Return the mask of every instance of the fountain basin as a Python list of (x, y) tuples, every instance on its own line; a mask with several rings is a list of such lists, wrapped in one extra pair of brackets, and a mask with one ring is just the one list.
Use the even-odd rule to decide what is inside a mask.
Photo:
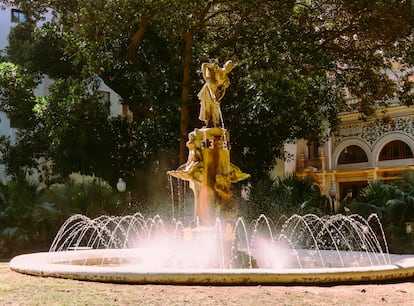
[[(322, 268), (315, 267), (311, 268), (245, 269), (218, 269), (196, 268), (171, 268), (147, 266), (136, 260), (142, 250), (138, 249), (105, 249), (100, 250), (76, 250), (57, 252), (48, 252), (20, 255), (13, 258), (10, 263), (10, 270), (30, 275), (63, 278), (90, 281), (137, 284), (216, 285), (241, 285), (306, 284), (359, 283), (363, 282), (374, 283), (385, 281), (407, 280), (414, 277), (414, 255), (390, 255), (390, 264), (369, 266)], [(325, 251), (325, 255), (329, 255), (329, 251)]]

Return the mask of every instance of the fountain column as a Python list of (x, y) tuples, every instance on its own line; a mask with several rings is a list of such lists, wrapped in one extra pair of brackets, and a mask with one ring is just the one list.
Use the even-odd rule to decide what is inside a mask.
[(235, 183), (250, 176), (244, 173), (237, 167), (230, 162), (230, 147), (229, 143), (230, 135), (225, 129), (219, 128), (203, 128), (201, 129), (196, 129), (189, 135), (189, 139), (187, 143), (189, 150), (189, 155), (187, 163), (181, 166), (176, 170), (167, 172), (173, 176), (188, 181), (194, 194), (194, 210), (195, 218), (199, 218), (200, 225), (210, 226), (214, 225), (216, 218), (219, 217), (227, 221), (231, 221), (235, 219), (237, 214), (237, 205), (232, 198), (231, 183)]
[(219, 128), (205, 128), (198, 131), (202, 134), (203, 139), (201, 143), (201, 148), (203, 160), (203, 165), (204, 169), (200, 183), (200, 194), (199, 201), (195, 207), (195, 216), (199, 217), (201, 224), (209, 225), (213, 225), (217, 217), (222, 217), (226, 220), (235, 220), (238, 209), (232, 200), (231, 187), (231, 179), (232, 169), (230, 163), (230, 157), (228, 144), (229, 134), (226, 130)]

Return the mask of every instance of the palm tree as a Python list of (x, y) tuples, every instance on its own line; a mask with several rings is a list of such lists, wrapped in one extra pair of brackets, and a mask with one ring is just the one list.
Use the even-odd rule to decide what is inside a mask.
[(103, 214), (114, 214), (118, 212), (117, 203), (119, 199), (119, 196), (108, 183), (101, 179), (96, 177), (71, 175), (63, 184), (55, 184), (50, 186), (43, 194), (40, 200), (40, 202), (44, 204), (52, 205), (57, 209), (55, 217), (57, 221), (62, 222), (68, 217), (73, 214), (84, 214), (90, 217), (96, 217)]
[(319, 215), (324, 215), (327, 201), (326, 197), (321, 195), (319, 188), (316, 187), (314, 180), (310, 177), (301, 178), (294, 174), (290, 174), (283, 177), (278, 177), (274, 184), (273, 191), (278, 201), (278, 205), (285, 206), (286, 212), (303, 214), (312, 213)]
[(394, 184), (388, 184), (382, 181), (374, 181), (368, 184), (361, 192), (361, 196), (357, 200), (352, 202), (349, 206), (351, 213), (356, 213), (366, 217), (373, 213), (377, 214), (380, 219), (387, 234), (390, 244), (390, 248), (396, 251), (406, 251), (410, 248), (408, 244), (414, 244), (411, 238), (406, 235), (405, 228), (405, 223), (414, 220), (414, 172), (407, 172), (402, 175), (402, 179)]
[(395, 226), (403, 226), (405, 221), (409, 221), (413, 214), (414, 203), (414, 199), (413, 195), (414, 191), (414, 185), (407, 181), (402, 181), (395, 184), (387, 184), (382, 181), (373, 181), (361, 191), (361, 195), (358, 200), (350, 204), (350, 208), (352, 212), (367, 216), (367, 214), (375, 213), (384, 221)]
[(328, 199), (320, 194), (320, 190), (316, 187), (313, 179), (309, 177), (301, 178), (292, 174), (277, 178), (274, 182), (270, 178), (266, 178), (260, 181), (254, 186), (247, 201), (239, 199), (241, 214), (250, 219), (256, 219), (260, 214), (264, 214), (269, 218), (275, 221), (279, 220), (283, 216), (289, 216), (293, 214), (302, 214), (313, 213), (321, 216), (326, 214), (327, 203)]
[(23, 172), (16, 176), (15, 180), (11, 181), (4, 185), (0, 183), (0, 248), (2, 256), (6, 256), (25, 248), (26, 245), (33, 245), (28, 241), (32, 241), (39, 236), (39, 232), (35, 225), (35, 221), (33, 218), (33, 213), (35, 209), (36, 200), (41, 192), (38, 188), (36, 184), (27, 181)]

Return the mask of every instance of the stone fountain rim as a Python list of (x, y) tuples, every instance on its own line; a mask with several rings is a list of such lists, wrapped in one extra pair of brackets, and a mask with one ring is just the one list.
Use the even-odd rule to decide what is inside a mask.
[(337, 268), (312, 268), (300, 269), (296, 268), (264, 269), (172, 269), (166, 268), (158, 269), (144, 268), (136, 268), (130, 265), (120, 266), (107, 266), (73, 265), (70, 261), (100, 256), (104, 253), (117, 259), (126, 258), (127, 251), (123, 250), (72, 250), (59, 252), (44, 252), (20, 255), (13, 258), (9, 265), (11, 270), (21, 273), (30, 275), (90, 281), (136, 284), (215, 285), (252, 285), (299, 284), (306, 285), (348, 283), (374, 283), (388, 281), (399, 281), (414, 278), (414, 255), (402, 255), (390, 254), (391, 264), (385, 265)]

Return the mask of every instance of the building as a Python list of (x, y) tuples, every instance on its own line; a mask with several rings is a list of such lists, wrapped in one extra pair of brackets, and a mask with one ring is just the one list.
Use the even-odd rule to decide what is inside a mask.
[(349, 197), (356, 198), (359, 193), (370, 181), (381, 180), (391, 183), (401, 177), (401, 172), (407, 170), (414, 170), (414, 108), (400, 105), (396, 103), (391, 103), (384, 113), (379, 113), (371, 118), (362, 120), (359, 113), (352, 113), (342, 114), (338, 132), (329, 134), (325, 142), (321, 143), (300, 139), (294, 144), (287, 145), (285, 149), (294, 156), (292, 160), (283, 162), (279, 161), (279, 167), (272, 172), (274, 176), (294, 171), (298, 176), (309, 176), (313, 177), (317, 186), (323, 194), (332, 199), (332, 209), (338, 209), (340, 202)]

